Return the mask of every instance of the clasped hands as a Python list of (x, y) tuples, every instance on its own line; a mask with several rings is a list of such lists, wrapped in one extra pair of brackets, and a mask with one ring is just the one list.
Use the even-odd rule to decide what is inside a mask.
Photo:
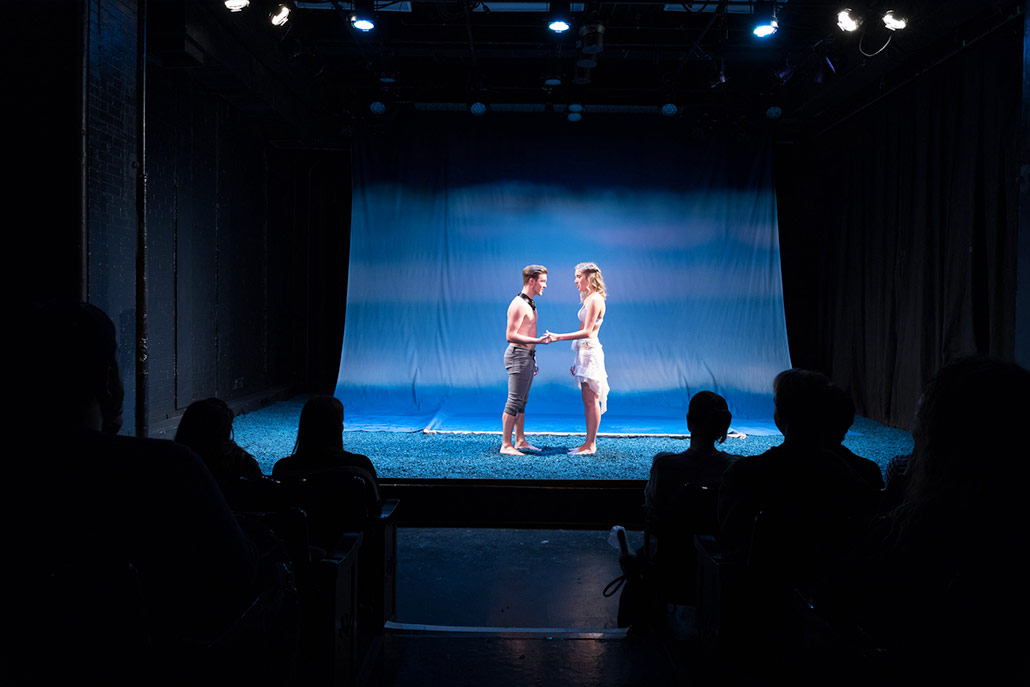
[(558, 340), (556, 335), (548, 331), (545, 331), (545, 335), (537, 339), (536, 343), (545, 345), (553, 342)]

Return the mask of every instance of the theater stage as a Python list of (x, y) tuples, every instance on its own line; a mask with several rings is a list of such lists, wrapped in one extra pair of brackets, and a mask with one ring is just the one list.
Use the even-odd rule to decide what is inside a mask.
[[(534, 435), (532, 418), (526, 430), (542, 452), (523, 456), (503, 456), (498, 453), (501, 433), (427, 433), (423, 431), (357, 431), (345, 426), (344, 446), (348, 451), (368, 455), (382, 480), (463, 479), (505, 480), (647, 480), (653, 454), (662, 451), (683, 451), (690, 443), (684, 436), (643, 436), (624, 430), (622, 436), (608, 436), (603, 418), (596, 455), (570, 456), (565, 451), (582, 443), (582, 435), (557, 433)], [(291, 453), (304, 397), (296, 397), (238, 417), (234, 424), (235, 440), (256, 457), (266, 474), (270, 474), (275, 461)], [(908, 433), (858, 417), (844, 444), (857, 454), (875, 461), (883, 468), (893, 455), (911, 452), (912, 440)], [(782, 435), (767, 432), (726, 439), (722, 450), (739, 455), (754, 455), (782, 442)], [(567, 427), (576, 426), (571, 418)]]

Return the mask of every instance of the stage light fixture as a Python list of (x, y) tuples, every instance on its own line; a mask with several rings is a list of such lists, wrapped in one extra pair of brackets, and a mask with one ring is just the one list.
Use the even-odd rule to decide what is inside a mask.
[(893, 31), (904, 30), (907, 26), (907, 19), (894, 10), (890, 9), (884, 13), (882, 20), (884, 25), (888, 30)]
[(386, 106), (383, 102), (379, 101), (373, 101), (369, 106), (370, 111), (375, 115), (380, 115), (385, 114), (386, 110)]
[(246, 8), (250, 5), (250, 0), (224, 0), (224, 5), (231, 13), (239, 12)]
[(782, 115), (782, 110), (779, 106), (771, 106), (767, 109), (765, 114), (768, 119), (773, 120), (779, 119)]
[(778, 22), (775, 2), (763, 0), (757, 0), (755, 4), (753, 33), (756, 37), (765, 38), (777, 32), (779, 26)]
[(372, 31), (375, 27), (374, 6), (370, 0), (356, 0), (353, 4), (353, 11), (350, 17), (351, 24), (357, 31), (366, 32)]
[(582, 118), (582, 114), (579, 112), (570, 112), (567, 116), (567, 120), (571, 122), (579, 122)]
[(853, 32), (857, 30), (861, 22), (860, 18), (849, 8), (839, 12), (837, 16), (837, 25), (843, 32)]
[(678, 109), (676, 105), (672, 103), (666, 103), (661, 106), (660, 111), (662, 115), (668, 117), (672, 117), (676, 115), (678, 111)]
[(470, 113), (475, 116), (481, 116), (485, 114), (487, 109), (485, 104), (481, 102), (477, 101), (470, 104), (469, 109)]
[(604, 38), (605, 26), (599, 21), (595, 19), (580, 27), (578, 32), (579, 36), (580, 52), (586, 55), (595, 55), (603, 52), (604, 46)]
[(284, 26), (289, 20), (291, 10), (287, 4), (280, 4), (270, 13), (269, 17), (270, 23), (274, 26)]
[(560, 34), (566, 32), (571, 28), (571, 15), (569, 2), (551, 2), (549, 5), (549, 10), (547, 18), (548, 27), (553, 33)]
[(583, 105), (578, 103), (573, 103), (568, 106), (569, 112), (574, 113), (583, 113), (584, 109)]
[(552, 74), (545, 77), (544, 81), (544, 85), (551, 87), (556, 86), (560, 86), (562, 82), (561, 76), (557, 74)]

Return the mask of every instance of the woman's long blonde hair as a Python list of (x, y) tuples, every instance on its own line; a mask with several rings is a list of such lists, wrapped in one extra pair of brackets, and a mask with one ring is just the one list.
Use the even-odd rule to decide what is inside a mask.
[[(591, 289), (591, 293), (595, 292), (600, 294), (602, 298), (606, 300), (606, 289), (602, 274), (599, 267), (594, 262), (584, 262), (576, 265), (575, 272), (585, 273), (589, 275), (588, 283)], [(580, 299), (582, 303), (588, 294), (581, 294)]]

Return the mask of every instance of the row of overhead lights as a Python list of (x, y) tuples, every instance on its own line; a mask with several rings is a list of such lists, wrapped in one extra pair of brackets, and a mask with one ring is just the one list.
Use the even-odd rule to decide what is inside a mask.
[[(837, 25), (843, 32), (852, 32), (856, 31), (866, 18), (847, 7), (837, 14)], [(880, 16), (885, 28), (891, 31), (904, 30), (907, 26), (907, 19), (893, 9), (889, 9)]]
[[(370, 0), (352, 2), (353, 8), (350, 18), (351, 25), (356, 29), (363, 32), (372, 31), (375, 27), (374, 1)], [(563, 33), (571, 28), (571, 2), (551, 2), (548, 14), (547, 27), (555, 33)], [(287, 23), (292, 9), (288, 3), (281, 3), (269, 15), (270, 22), (276, 26), (281, 26)], [(250, 6), (250, 0), (224, 0), (225, 7), (231, 12), (239, 12)]]
[[(773, 35), (779, 29), (777, 2), (756, 0), (754, 13), (755, 21), (752, 33), (759, 38), (763, 38)], [(837, 13), (837, 25), (843, 32), (855, 32), (864, 21), (866, 17), (850, 8), (846, 8)], [(884, 27), (892, 32), (905, 29), (908, 23), (907, 19), (900, 11), (893, 9), (887, 9), (880, 17)]]
[[(756, 0), (754, 12), (755, 21), (753, 32), (756, 37), (765, 38), (777, 32), (779, 27), (777, 3), (773, 0)], [(350, 19), (352, 26), (359, 31), (366, 32), (375, 29), (374, 4), (372, 0), (356, 0), (353, 4), (353, 9)], [(551, 2), (547, 18), (547, 26), (553, 32), (559, 34), (566, 32), (571, 28), (570, 2)], [(837, 25), (843, 32), (855, 32), (866, 18), (849, 8), (840, 11), (837, 16)], [(888, 30), (893, 31), (904, 30), (907, 26), (907, 19), (894, 9), (888, 9), (881, 16), (881, 21)], [(291, 9), (289, 3), (280, 3), (269, 13), (269, 21), (276, 26), (285, 25), (289, 20)], [(250, 6), (250, 0), (224, 0), (225, 7), (231, 12), (239, 12)]]

